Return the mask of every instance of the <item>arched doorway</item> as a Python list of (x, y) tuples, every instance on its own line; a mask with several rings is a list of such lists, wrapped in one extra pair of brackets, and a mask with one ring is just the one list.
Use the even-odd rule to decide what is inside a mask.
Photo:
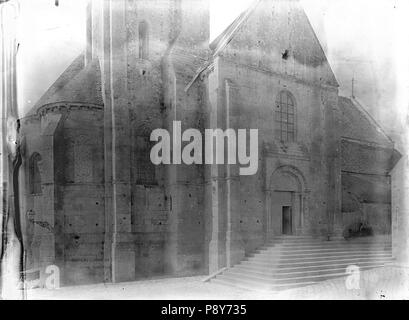
[(266, 231), (268, 237), (276, 235), (295, 235), (303, 233), (307, 190), (304, 176), (297, 168), (290, 166), (281, 166), (276, 169), (271, 176), (269, 186), (267, 192), (267, 215), (266, 219), (267, 225)]

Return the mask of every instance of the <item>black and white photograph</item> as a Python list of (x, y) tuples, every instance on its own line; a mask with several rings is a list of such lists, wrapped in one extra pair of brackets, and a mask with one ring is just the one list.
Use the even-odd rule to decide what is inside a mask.
[(0, 0), (0, 63), (1, 153), (0, 162), (0, 300), (159, 300), (156, 316), (204, 319), (213, 315), (239, 317), (249, 313), (251, 300), (409, 300), (409, 0)]

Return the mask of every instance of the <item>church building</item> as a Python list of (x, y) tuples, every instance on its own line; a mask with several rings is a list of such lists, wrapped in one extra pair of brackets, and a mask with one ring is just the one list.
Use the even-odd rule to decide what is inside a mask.
[[(27, 268), (39, 268), (43, 274), (47, 265), (56, 265), (60, 268), (62, 285), (127, 281), (163, 276), (209, 275), (239, 263), (248, 255), (278, 236), (302, 236), (329, 240), (341, 238), (351, 225), (358, 223), (371, 229), (373, 236), (391, 234), (391, 171), (399, 156), (392, 141), (355, 97), (339, 97), (337, 80), (300, 2), (296, 0), (257, 0), (231, 23), (220, 35), (210, 42), (209, 0), (90, 0), (87, 8), (86, 47), (83, 54), (76, 58), (21, 121), (23, 163), (21, 168), (22, 208)], [(151, 132), (161, 127), (172, 134), (173, 121), (181, 121), (182, 131), (193, 127), (203, 133), (207, 129), (258, 129), (258, 169), (255, 175), (239, 175), (240, 164), (153, 164), (149, 153), (155, 142), (150, 141)]]

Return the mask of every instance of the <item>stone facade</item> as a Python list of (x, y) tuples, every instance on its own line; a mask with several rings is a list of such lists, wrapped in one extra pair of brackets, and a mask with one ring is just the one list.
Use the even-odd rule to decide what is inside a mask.
[[(27, 180), (24, 191), (25, 228), (31, 267), (41, 268), (53, 262), (61, 268), (63, 284), (110, 281), (117, 282), (162, 275), (177, 276), (213, 273), (221, 268), (233, 265), (272, 236), (283, 233), (322, 236), (339, 235), (349, 222), (358, 219), (367, 220), (378, 233), (390, 233), (390, 171), (396, 157), (392, 143), (355, 100), (338, 97), (338, 85), (319, 43), (298, 1), (260, 0), (243, 13), (209, 46), (209, 9), (207, 0), (105, 0), (92, 0), (87, 10), (87, 49), (60, 77), (22, 121), (25, 160), (22, 169)], [(203, 133), (206, 128), (258, 129), (259, 166), (256, 175), (239, 176), (239, 165), (153, 165), (150, 161), (150, 133), (157, 128), (171, 129), (175, 120), (182, 122), (182, 130), (194, 127)], [(41, 183), (41, 193), (33, 192), (33, 182)], [(359, 188), (363, 179), (369, 188)]]
[(392, 179), (392, 198), (391, 202), (392, 208), (392, 243), (393, 255), (399, 264), (401, 264), (407, 267), (409, 265), (408, 242), (408, 232), (409, 228), (408, 213), (408, 204), (407, 195), (409, 190), (408, 181), (408, 169), (409, 163), (407, 154), (405, 154), (399, 161), (391, 173)]
[(340, 97), (338, 105), (341, 117), (341, 155), (342, 217), (344, 226), (359, 221), (367, 223), (371, 226), (375, 234), (391, 234), (391, 170), (401, 155), (394, 148), (394, 144), (363, 108), (358, 100)]

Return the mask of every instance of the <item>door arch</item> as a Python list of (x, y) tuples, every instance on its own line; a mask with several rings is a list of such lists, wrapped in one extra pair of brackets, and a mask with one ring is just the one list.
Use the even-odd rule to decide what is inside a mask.
[(300, 170), (293, 166), (286, 165), (276, 168), (270, 177), (266, 195), (267, 197), (266, 201), (267, 205), (266, 228), (267, 236), (279, 235), (284, 234), (291, 235), (303, 234), (304, 228), (304, 222), (306, 207), (308, 190), (306, 184), (306, 179)]

